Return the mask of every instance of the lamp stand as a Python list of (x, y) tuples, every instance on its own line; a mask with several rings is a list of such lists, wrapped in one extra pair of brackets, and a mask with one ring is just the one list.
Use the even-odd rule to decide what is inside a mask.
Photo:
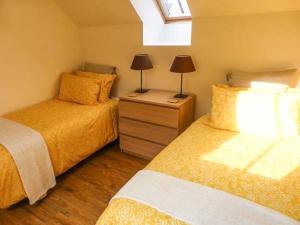
[(149, 91), (148, 89), (143, 89), (143, 70), (141, 70), (141, 84), (140, 89), (138, 89), (134, 92), (137, 93), (145, 93)]
[(180, 93), (175, 95), (174, 97), (176, 98), (180, 98), (183, 99), (189, 96), (185, 94), (184, 95), (182, 91), (183, 87), (183, 73), (181, 73), (181, 80)]

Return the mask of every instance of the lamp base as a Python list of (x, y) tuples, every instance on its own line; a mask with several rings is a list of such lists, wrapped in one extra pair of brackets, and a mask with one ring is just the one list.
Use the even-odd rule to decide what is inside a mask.
[(135, 93), (145, 93), (149, 91), (149, 89), (139, 89), (135, 90)]
[(188, 97), (188, 95), (184, 94), (177, 94), (173, 97), (177, 98), (184, 99)]

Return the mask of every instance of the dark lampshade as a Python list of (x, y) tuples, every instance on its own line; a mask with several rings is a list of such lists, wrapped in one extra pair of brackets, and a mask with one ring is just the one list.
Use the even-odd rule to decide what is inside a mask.
[(136, 70), (143, 70), (152, 69), (153, 67), (152, 63), (151, 62), (148, 54), (139, 54), (135, 55), (135, 56), (131, 66), (131, 69)]
[(195, 67), (192, 60), (191, 56), (185, 55), (179, 55), (177, 56), (176, 56), (170, 69), (171, 72), (180, 73), (187, 73), (196, 71)]

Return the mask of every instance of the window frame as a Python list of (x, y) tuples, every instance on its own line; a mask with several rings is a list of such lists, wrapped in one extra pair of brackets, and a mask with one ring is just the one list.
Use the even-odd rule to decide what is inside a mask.
[(159, 9), (160, 12), (163, 18), (165, 23), (177, 22), (182, 21), (190, 21), (192, 20), (192, 16), (184, 16), (174, 17), (170, 17), (165, 14), (165, 11), (162, 5), (161, 0), (155, 0)]

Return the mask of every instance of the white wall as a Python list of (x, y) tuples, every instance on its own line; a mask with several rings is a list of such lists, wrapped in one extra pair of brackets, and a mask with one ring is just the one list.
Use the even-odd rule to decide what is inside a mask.
[(74, 24), (52, 0), (2, 0), (0, 6), (0, 47), (1, 51), (0, 58), (0, 115), (40, 102), (53, 97), (57, 94), (59, 77), (62, 72), (66, 72), (77, 68), (81, 62), (81, 47), (79, 30)]
[[(1, 47), (0, 98), (0, 115), (51, 98), (57, 94), (60, 73), (78, 68), (81, 61), (88, 61), (103, 64), (117, 65), (120, 76), (119, 81), (114, 91), (116, 95), (127, 93), (139, 87), (139, 73), (129, 69), (135, 53), (146, 53), (150, 54), (155, 68), (145, 72), (145, 85), (149, 88), (172, 90), (177, 91), (179, 87), (180, 77), (170, 72), (169, 69), (174, 58), (177, 54), (192, 54), (197, 70), (195, 73), (187, 74), (184, 79), (184, 91), (197, 94), (197, 116), (210, 111), (211, 87), (213, 83), (223, 82), (225, 75), (230, 69), (253, 70), (279, 69), (290, 67), (300, 67), (300, 12), (293, 12), (240, 16), (223, 16), (211, 18), (201, 18), (193, 20), (192, 46), (143, 46), (143, 24), (113, 25), (88, 27), (78, 29), (73, 23), (52, 0), (2, 0), (0, 7), (0, 43)], [(83, 51), (81, 55), (81, 45)]]
[(165, 46), (189, 46), (191, 45), (192, 31), (192, 21), (186, 21), (182, 22), (179, 22), (167, 24), (164, 24), (162, 31), (161, 31), (156, 45)]
[(211, 88), (212, 83), (224, 82), (225, 75), (230, 69), (253, 70), (279, 69), (289, 67), (300, 67), (300, 12), (290, 12), (286, 13), (280, 13), (244, 16), (227, 16), (193, 20), (192, 46), (186, 47), (143, 46), (142, 33), (142, 24), (89, 27), (81, 29), (83, 43), (84, 59), (91, 62), (115, 65), (119, 68), (120, 79), (114, 94), (122, 94), (136, 89), (139, 85), (139, 72), (130, 70), (131, 63), (135, 53), (149, 53), (153, 61), (154, 69), (145, 72), (146, 87), (151, 88), (173, 90), (179, 90), (180, 77), (168, 71), (176, 54), (191, 54), (197, 67), (197, 72), (186, 75), (184, 79), (184, 91), (197, 94), (197, 116), (210, 112)]

